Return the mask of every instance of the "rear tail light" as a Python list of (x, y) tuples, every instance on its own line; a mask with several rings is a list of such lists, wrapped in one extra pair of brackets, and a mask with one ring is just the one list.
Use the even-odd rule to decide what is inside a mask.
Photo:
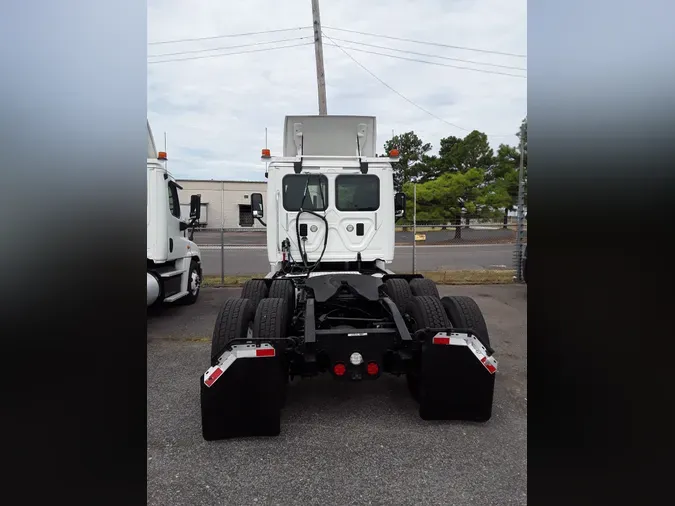
[(256, 357), (274, 357), (275, 355), (275, 349), (273, 348), (259, 348), (257, 349), (256, 350)]
[(371, 376), (376, 376), (379, 372), (379, 368), (378, 364), (374, 362), (370, 362), (367, 366), (367, 373)]
[(341, 363), (337, 363), (339, 364), (335, 364), (333, 371), (336, 376), (343, 376), (346, 372), (346, 366)]

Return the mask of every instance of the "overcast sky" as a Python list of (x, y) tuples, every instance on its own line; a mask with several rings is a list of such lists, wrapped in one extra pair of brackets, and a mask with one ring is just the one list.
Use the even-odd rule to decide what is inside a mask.
[[(164, 147), (163, 135), (167, 133), (170, 171), (178, 178), (264, 180), (264, 165), (260, 160), (260, 149), (264, 147), (266, 126), (268, 130), (268, 145), (274, 154), (281, 154), (284, 116), (318, 113), (316, 71), (311, 29), (166, 44), (151, 43), (308, 26), (312, 24), (311, 0), (148, 0), (148, 61), (184, 58), (309, 43), (303, 46), (243, 54), (148, 64), (148, 115), (158, 147)], [(466, 63), (359, 45), (345, 40), (415, 52), (526, 69), (525, 58), (418, 44), (328, 29), (332, 27), (499, 52), (526, 55), (526, 0), (321, 0), (321, 20), (326, 35), (334, 38), (349, 54), (388, 85), (418, 105), (457, 127), (450, 125), (418, 109), (375, 79), (336, 47), (324, 46), (328, 114), (376, 115), (378, 122), (378, 153), (391, 134), (413, 130), (437, 152), (440, 138), (452, 135), (462, 137), (475, 128), (488, 134), (494, 149), (501, 143), (517, 144), (515, 133), (526, 114), (526, 79), (415, 62), (350, 50), (351, 48), (492, 71), (524, 75), (524, 71)], [(193, 51), (279, 40), (287, 41), (209, 52)], [(149, 55), (185, 53), (158, 58)]]

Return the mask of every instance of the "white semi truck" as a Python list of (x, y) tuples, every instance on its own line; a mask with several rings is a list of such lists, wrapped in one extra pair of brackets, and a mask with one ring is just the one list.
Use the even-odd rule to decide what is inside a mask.
[(411, 395), (419, 404), (419, 414), (425, 420), (454, 419), (485, 421), (491, 417), (496, 364), (482, 312), (471, 298), (462, 296), (440, 297), (435, 283), (418, 275), (393, 273), (388, 267), (394, 257), (396, 219), (405, 215), (405, 194), (394, 194), (392, 164), (398, 157), (396, 150), (382, 157), (376, 156), (376, 121), (374, 117), (334, 116), (288, 116), (285, 123), (283, 156), (275, 157), (265, 148), (262, 159), (268, 163), (267, 203), (263, 203), (261, 194), (250, 195), (253, 215), (267, 227), (267, 246), (270, 271), (266, 278), (247, 280), (239, 297), (225, 299), (215, 323), (211, 349), (211, 365), (200, 378), (203, 438), (210, 440), (242, 436), (277, 435), (289, 380), (329, 373), (338, 381), (366, 381), (378, 379), (383, 373), (406, 376)]
[[(157, 151), (149, 121), (147, 127), (148, 142), (147, 163), (147, 306), (163, 303), (179, 302), (189, 304), (195, 303), (199, 295), (202, 275), (200, 248), (191, 240), (194, 228), (199, 223), (201, 203), (201, 195), (192, 195), (190, 207), (190, 215), (187, 221), (182, 219), (178, 192), (181, 188), (166, 168), (167, 153)], [(189, 230), (190, 237), (185, 236)]]

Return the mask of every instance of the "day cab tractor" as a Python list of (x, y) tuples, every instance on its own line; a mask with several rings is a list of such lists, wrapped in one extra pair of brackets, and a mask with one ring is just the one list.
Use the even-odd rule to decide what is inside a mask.
[[(194, 229), (199, 224), (201, 196), (196, 194), (191, 197), (189, 221), (182, 219), (179, 198), (180, 186), (166, 168), (167, 153), (157, 151), (149, 121), (147, 127), (147, 240), (147, 307), (156, 306), (164, 303), (193, 304), (198, 300), (202, 275), (200, 248), (192, 240)], [(187, 238), (187, 230), (191, 234)]]
[(394, 273), (386, 267), (394, 258), (395, 220), (405, 215), (405, 196), (393, 190), (392, 164), (399, 154), (394, 150), (386, 156), (375, 156), (376, 122), (375, 117), (331, 116), (288, 116), (285, 123), (283, 157), (271, 157), (269, 150), (263, 150), (263, 158), (268, 164), (267, 202), (263, 205), (261, 193), (250, 196), (254, 216), (266, 226), (270, 272), (262, 279), (252, 279), (245, 282), (240, 298), (226, 298), (218, 314), (212, 339), (210, 368), (200, 377), (203, 438), (210, 440), (250, 436), (271, 436), (280, 434), (280, 417), (290, 380), (328, 374), (338, 381), (375, 381), (385, 373), (405, 377), (422, 419), (487, 421), (491, 418), (496, 367), (484, 317), (473, 299), (462, 296), (440, 297), (436, 284), (420, 275)]

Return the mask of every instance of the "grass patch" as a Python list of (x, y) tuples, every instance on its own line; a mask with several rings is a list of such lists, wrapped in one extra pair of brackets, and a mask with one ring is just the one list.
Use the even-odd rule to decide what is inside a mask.
[[(456, 228), (455, 226), (449, 226), (445, 227), (441, 226), (417, 226), (416, 231), (420, 233), (435, 231), (441, 231), (444, 227), (445, 230), (454, 232)], [(480, 224), (472, 224), (469, 228), (474, 230), (487, 232), (494, 231), (504, 230), (503, 226), (489, 225), (492, 228), (488, 229), (475, 228), (484, 226)], [(401, 226), (403, 225), (398, 225), (394, 228), (396, 232), (403, 232), (404, 227), (408, 233), (413, 231), (412, 225)], [(513, 232), (517, 232), (517, 225), (507, 225), (507, 229)], [(466, 230), (465, 226), (461, 225), (462, 230)], [(523, 228), (526, 232), (527, 227)]]
[(512, 270), (446, 270), (444, 271), (434, 271), (420, 272), (424, 277), (430, 279), (440, 285), (470, 285), (493, 284), (508, 284), (513, 283), (513, 278), (516, 272)]
[[(430, 279), (440, 285), (469, 285), (492, 284), (506, 284), (513, 283), (513, 277), (516, 271), (510, 270), (445, 270), (443, 271), (432, 271), (420, 272), (424, 277)], [(261, 278), (265, 276), (264, 274), (247, 275), (225, 276), (223, 284), (220, 276), (205, 276), (201, 286), (210, 287), (219, 287), (223, 286), (232, 287), (240, 286), (249, 279), (254, 278)]]

